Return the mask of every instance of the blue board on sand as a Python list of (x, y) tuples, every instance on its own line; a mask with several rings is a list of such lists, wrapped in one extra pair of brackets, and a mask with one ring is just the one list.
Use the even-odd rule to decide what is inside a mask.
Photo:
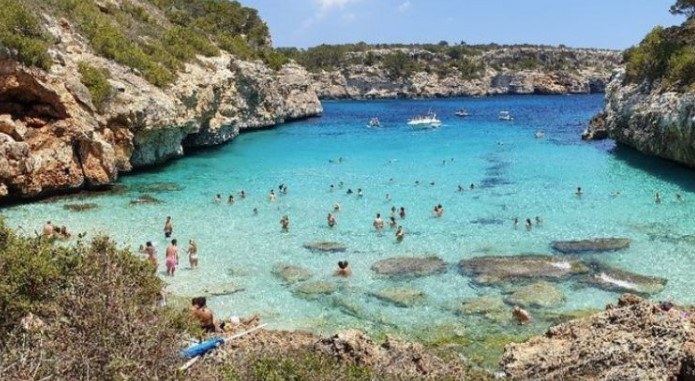
[(204, 355), (211, 350), (216, 348), (220, 344), (224, 343), (224, 339), (220, 338), (214, 338), (203, 342), (199, 344), (194, 345), (186, 349), (181, 352), (182, 356), (186, 358), (192, 358), (198, 356)]

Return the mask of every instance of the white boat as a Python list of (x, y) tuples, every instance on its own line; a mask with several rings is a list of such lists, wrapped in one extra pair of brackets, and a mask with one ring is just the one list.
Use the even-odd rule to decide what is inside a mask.
[(539, 130), (535, 132), (535, 137), (538, 139), (542, 138), (546, 135), (545, 134), (544, 132)]
[(468, 111), (464, 109), (460, 109), (455, 112), (455, 114), (456, 116), (461, 117), (466, 117), (470, 115)]
[(514, 119), (508, 111), (500, 111), (498, 118), (500, 120), (507, 121), (511, 121)]
[(423, 116), (418, 116), (408, 121), (408, 125), (415, 127), (422, 128), (426, 128), (441, 127), (441, 121), (437, 118), (436, 113), (428, 112), (429, 113)]
[(381, 127), (380, 122), (378, 118), (374, 117), (375, 118), (371, 118), (368, 124), (368, 127)]

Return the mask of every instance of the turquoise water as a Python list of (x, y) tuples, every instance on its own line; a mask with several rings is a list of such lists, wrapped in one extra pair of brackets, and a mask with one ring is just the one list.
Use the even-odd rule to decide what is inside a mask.
[[(669, 278), (665, 290), (654, 298), (694, 303), (692, 273), (695, 268), (694, 241), (690, 235), (695, 229), (695, 181), (691, 171), (614, 146), (612, 142), (584, 143), (578, 138), (588, 119), (602, 107), (602, 96), (537, 96), (409, 101), (325, 102), (323, 117), (242, 135), (226, 146), (199, 152), (160, 168), (121, 178), (126, 193), (91, 196), (78, 201), (61, 199), (6, 208), (1, 211), (11, 225), (27, 232), (39, 230), (47, 218), (78, 232), (105, 232), (133, 250), (149, 239), (158, 247), (161, 263), (166, 242), (161, 232), (165, 216), (170, 215), (183, 250), (191, 237), (199, 242), (200, 268), (191, 272), (185, 254), (175, 278), (166, 278), (172, 293), (192, 296), (205, 289), (232, 284), (245, 290), (230, 295), (210, 298), (209, 304), (218, 315), (246, 315), (256, 312), (273, 327), (331, 332), (344, 327), (360, 327), (372, 332), (397, 332), (414, 335), (441, 330), (460, 336), (489, 332), (519, 332), (513, 324), (458, 316), (449, 307), (459, 300), (500, 290), (475, 286), (455, 268), (459, 260), (476, 256), (550, 252), (551, 240), (615, 236), (631, 238), (632, 246), (621, 252), (586, 256), (630, 271)], [(376, 260), (407, 253), (435, 253), (450, 264), (447, 273), (413, 280), (391, 280), (378, 277), (369, 269)], [(291, 263), (311, 269), (314, 280), (326, 280), (339, 285), (336, 295), (312, 300), (302, 299), (270, 272), (277, 263)], [(567, 282), (561, 285), (568, 299), (557, 311), (599, 308), (617, 299), (616, 294)], [(409, 285), (426, 293), (426, 302), (406, 309), (383, 303), (366, 293), (391, 285)], [(392, 206), (405, 206), (409, 215), (401, 223), (408, 236), (398, 245), (388, 226), (381, 236), (371, 227), (375, 212), (387, 219)], [(148, 193), (164, 202), (156, 205), (129, 205), (150, 183), (176, 183), (181, 190)], [(444, 126), (431, 130), (413, 130), (404, 123), (413, 116), (430, 110), (439, 113)], [(339, 241), (349, 248), (344, 254), (318, 254), (302, 248), (303, 243), (318, 240)], [(355, 275), (343, 281), (331, 277), (338, 260), (348, 259)], [(545, 224), (530, 231), (513, 228), (512, 218), (523, 220), (541, 215)], [(100, 208), (79, 213), (63, 210), (63, 203), (96, 202)], [(326, 227), (326, 215), (338, 201), (342, 206), (336, 229)], [(268, 191), (286, 183), (289, 193), (269, 202)], [(279, 218), (287, 213), (292, 221), (289, 233), (280, 233)], [(497, 121), (498, 111), (508, 109), (515, 118), (513, 122)], [(442, 218), (432, 218), (433, 205), (441, 203), (446, 211)], [(472, 114), (464, 120), (453, 117), (454, 110), (464, 107)], [(382, 128), (366, 128), (367, 121), (378, 115)], [(363, 188), (364, 196), (346, 195), (347, 189)], [(548, 324), (538, 321), (530, 330), (540, 331)], [(212, 203), (215, 193), (222, 193), (224, 203)], [(227, 194), (235, 193), (236, 204), (226, 204)], [(580, 199), (573, 194), (578, 185), (586, 192)], [(663, 203), (654, 203), (654, 191), (662, 195)], [(533, 137), (536, 130), (546, 131), (543, 139)], [(249, 196), (242, 200), (236, 194), (243, 188)], [(683, 194), (684, 204), (675, 201), (675, 193)], [(465, 186), (465, 192), (455, 192), (459, 183)], [(494, 222), (481, 225), (481, 218)]]

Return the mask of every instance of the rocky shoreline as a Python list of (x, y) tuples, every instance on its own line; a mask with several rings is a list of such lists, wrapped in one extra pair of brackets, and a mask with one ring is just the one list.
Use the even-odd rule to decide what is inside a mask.
[[(320, 115), (322, 108), (306, 70), (296, 64), (287, 64), (276, 72), (258, 62), (240, 61), (223, 51), (219, 57), (198, 57), (196, 62), (188, 63), (173, 84), (165, 88), (155, 87), (129, 68), (98, 56), (66, 19), (56, 20), (46, 16), (47, 28), (58, 42), (49, 52), (53, 58), (53, 64), (48, 72), (20, 65), (7, 51), (0, 51), (0, 202), (38, 198), (53, 194), (94, 188), (113, 183), (119, 175), (137, 168), (160, 164), (184, 154), (184, 149), (222, 144), (235, 138), (241, 131), (269, 127), (289, 121)], [(100, 108), (96, 107), (89, 91), (81, 81), (77, 66), (86, 63), (96, 68), (108, 70), (111, 93), (106, 103)]]

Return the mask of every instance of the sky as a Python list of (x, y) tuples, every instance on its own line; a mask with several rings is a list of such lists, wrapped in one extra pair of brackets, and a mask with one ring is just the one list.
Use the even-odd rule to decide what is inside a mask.
[(453, 43), (464, 41), (469, 44), (488, 43), (509, 44), (524, 43), (558, 45), (562, 44), (573, 47), (584, 47), (624, 49), (636, 44), (656, 25), (667, 26), (680, 24), (685, 18), (671, 15), (667, 10), (675, 0), (239, 0), (243, 5), (257, 9), (270, 28), (274, 46), (306, 48), (324, 43), (331, 44), (363, 42), (372, 43), (436, 43), (443, 40)]

